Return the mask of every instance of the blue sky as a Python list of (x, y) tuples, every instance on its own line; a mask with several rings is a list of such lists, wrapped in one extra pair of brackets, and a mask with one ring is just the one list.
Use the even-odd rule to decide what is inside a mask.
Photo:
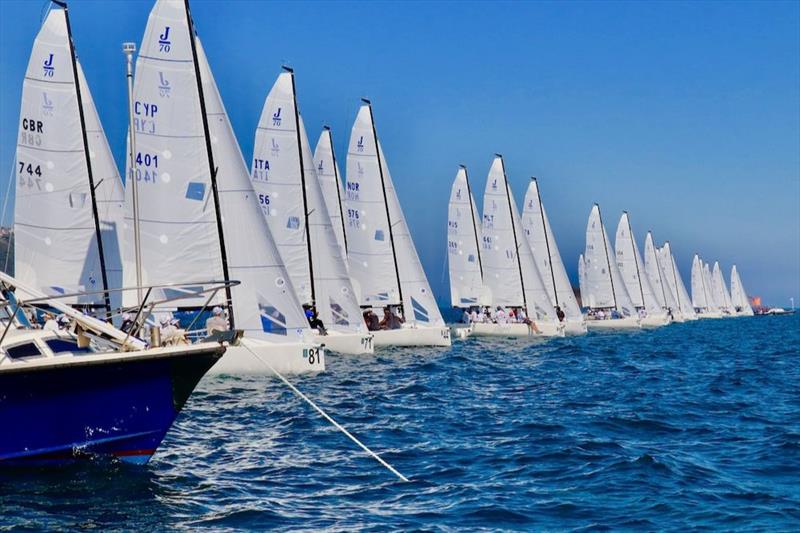
[[(445, 266), (447, 198), (458, 163), (467, 164), (475, 191), (482, 191), (493, 153), (502, 152), (517, 201), (521, 202), (530, 176), (536, 175), (568, 272), (576, 284), (576, 260), (582, 248), (586, 222), (592, 202), (599, 202), (610, 234), (623, 208), (628, 210), (641, 248), (646, 229), (652, 229), (657, 240), (670, 240), (687, 284), (693, 252), (722, 263), (728, 277), (731, 263), (737, 264), (747, 291), (784, 306), (792, 295), (800, 305), (800, 2), (570, 2), (566, 3), (276, 2), (195, 0), (192, 13), (248, 164), (261, 105), (284, 62), (296, 68), (299, 101), (313, 144), (323, 123), (331, 124), (339, 157), (344, 160), (346, 141), (362, 95), (372, 98), (379, 132), (406, 216), (434, 291), (442, 303), (449, 299)], [(122, 166), (126, 125), (126, 91), (121, 41), (141, 41), (151, 2), (72, 0), (70, 14), (77, 49), (117, 162)], [(4, 197), (13, 163), (22, 77), (46, 1), (0, 1), (0, 170), (0, 197)]]

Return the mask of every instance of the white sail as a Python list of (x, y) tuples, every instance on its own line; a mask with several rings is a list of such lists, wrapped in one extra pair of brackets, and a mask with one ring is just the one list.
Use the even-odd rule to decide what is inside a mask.
[(690, 298), (677, 266), (675, 259), (671, 251), (670, 243), (666, 242), (663, 247), (661, 260), (669, 270), (666, 277), (675, 297), (678, 312), (684, 317), (688, 319), (693, 319), (696, 315)]
[(524, 199), (522, 218), (522, 224), (525, 234), (549, 297), (553, 304), (560, 306), (566, 316), (567, 320), (584, 320), (564, 265), (544, 207), (541, 199), (537, 181), (533, 179), (530, 183)]
[(703, 273), (703, 264), (698, 254), (695, 254), (692, 261), (691, 280), (691, 297), (693, 307), (697, 310), (705, 310), (709, 308), (709, 306)]
[(589, 292), (588, 307), (597, 308), (615, 308), (624, 316), (635, 316), (635, 308), (614, 258), (615, 254), (614, 249), (608, 239), (601, 217), (599, 206), (595, 204), (591, 210), (587, 225), (586, 236), (586, 246), (584, 254), (585, 268), (585, 283)]
[(677, 310), (677, 305), (665, 279), (664, 271), (655, 246), (653, 242), (652, 233), (648, 231), (645, 242), (645, 250), (644, 259), (645, 271), (650, 282), (654, 290), (654, 294), (659, 304), (663, 310)]
[(342, 186), (330, 128), (325, 127), (318, 140), (314, 153), (314, 159), (317, 175), (333, 228), (342, 256), (346, 260), (346, 246), (343, 209), (342, 201), (343, 197)]
[(402, 303), (405, 321), (439, 326), (444, 323), (416, 251), (394, 188), (393, 182), (375, 131), (370, 103), (363, 103), (352, 128), (347, 157), (347, 181), (345, 186), (347, 215), (346, 229), (350, 272), (362, 306), (383, 306)]
[(221, 244), (217, 227), (216, 204), (211, 185), (211, 164), (213, 159), (229, 278), (241, 281), (241, 285), (232, 288), (232, 315), (237, 329), (243, 329), (249, 337), (269, 339), (275, 341), (295, 341), (310, 335), (306, 319), (259, 208), (240, 149), (237, 143), (199, 39), (195, 39), (198, 71), (201, 78), (212, 154), (208, 154), (187, 14), (184, 3), (176, 0), (159, 0), (151, 12), (137, 62), (134, 98), (137, 158), (135, 172), (138, 182), (142, 243), (142, 265), (145, 283), (170, 283), (223, 278)]
[(645, 275), (643, 261), (639, 252), (632, 230), (628, 213), (623, 212), (618, 225), (615, 238), (615, 248), (617, 264), (629, 294), (635, 307), (644, 308), (648, 316), (663, 314), (660, 306), (655, 296), (655, 292), (650, 283), (649, 278)]
[(448, 208), (448, 225), (447, 229), (448, 239), (448, 261), (451, 297), (451, 306), (456, 307), (469, 307), (479, 305), (487, 305), (491, 302), (483, 285), (481, 259), (479, 249), (479, 221), (468, 180), (466, 168), (462, 166), (458, 171), (453, 183)]
[(580, 253), (578, 261), (578, 267), (579, 289), (581, 297), (581, 307), (588, 307), (588, 303), (587, 303), (590, 299), (589, 290), (586, 284), (586, 267), (584, 258), (582, 253), (581, 255)]
[(484, 193), (482, 227), (482, 247), (481, 254), (484, 270), (484, 281), (492, 296), (492, 305), (508, 307), (525, 307), (529, 317), (541, 320), (555, 320), (555, 311), (543, 282), (524, 232), (518, 211), (507, 181), (502, 157), (497, 155), (490, 168)]
[[(89, 172), (91, 172), (109, 288), (120, 286), (120, 263), (117, 230), (121, 215), (121, 183), (80, 64), (74, 59), (70, 46), (65, 9), (55, 8), (50, 10), (35, 40), (23, 83), (20, 124), (16, 155), (15, 248), (15, 273), (21, 281), (48, 294), (61, 294), (84, 291), (96, 291), (104, 288)], [(72, 304), (101, 305), (105, 302), (102, 293), (67, 301)], [(84, 121), (82, 126), (78, 102), (78, 89), (80, 89)], [(76, 85), (75, 70), (79, 74)]]
[(738, 273), (736, 265), (733, 265), (731, 272), (731, 300), (735, 310), (740, 314), (753, 317), (754, 313)]
[(719, 263), (715, 262), (713, 267), (712, 278), (712, 296), (719, 308), (726, 312), (731, 313), (733, 309), (724, 276), (721, 270)]

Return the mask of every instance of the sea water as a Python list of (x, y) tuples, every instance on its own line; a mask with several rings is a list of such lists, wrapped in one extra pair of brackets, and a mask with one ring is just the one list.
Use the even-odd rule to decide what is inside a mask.
[(543, 342), (477, 339), (455, 341), (451, 349), (388, 349), (371, 356), (329, 356), (326, 374), (291, 378), (298, 387), (412, 481), (401, 483), (275, 379), (205, 378), (151, 462), (144, 468), (99, 461), (55, 469), (0, 471), (0, 526), (57, 529), (79, 528), (153, 530), (177, 528), (231, 529), (268, 528), (317, 530), (456, 529), (560, 530), (581, 529), (682, 530), (697, 526), (712, 529), (800, 530), (800, 315), (698, 321), (636, 332), (598, 333)]

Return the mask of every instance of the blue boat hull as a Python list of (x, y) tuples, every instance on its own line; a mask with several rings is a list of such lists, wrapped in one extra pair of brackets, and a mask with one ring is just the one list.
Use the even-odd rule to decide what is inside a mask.
[(220, 347), (201, 352), (152, 358), (139, 358), (9, 372), (0, 374), (0, 427), (3, 435), (0, 439), (0, 465), (68, 462), (85, 455), (111, 455), (127, 462), (143, 464), (150, 459), (198, 382), (225, 351)]

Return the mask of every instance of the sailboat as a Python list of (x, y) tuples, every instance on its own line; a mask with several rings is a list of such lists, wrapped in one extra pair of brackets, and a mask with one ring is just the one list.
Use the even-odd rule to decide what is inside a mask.
[(715, 302), (722, 312), (724, 316), (728, 316), (734, 314), (735, 312), (731, 303), (731, 298), (722, 272), (720, 267), (719, 262), (715, 262), (713, 267), (712, 276), (712, 296)]
[(402, 327), (394, 329), (380, 329), (373, 331), (376, 346), (451, 346), (450, 331), (444, 322), (411, 238), (375, 128), (371, 103), (364, 98), (352, 129), (346, 161), (347, 168), (345, 192), (347, 253), (350, 274), (362, 309), (387, 317), (385, 324), (398, 322), (396, 313), (399, 309), (403, 322)]
[(731, 272), (731, 299), (735, 312), (740, 316), (753, 316), (754, 313), (738, 273), (736, 265), (733, 265)]
[(481, 255), (483, 262), (484, 282), (491, 294), (491, 303), (494, 307), (522, 309), (534, 325), (522, 323), (474, 323), (472, 335), (527, 336), (564, 336), (565, 325), (556, 319), (556, 311), (549, 297), (528, 242), (523, 233), (522, 223), (508, 183), (502, 156), (496, 153), (488, 175), (483, 200)]
[(15, 274), (20, 281), (51, 296), (86, 292), (93, 293), (67, 299), (66, 303), (109, 317), (120, 307), (119, 293), (101, 293), (121, 285), (121, 264), (118, 234), (123, 213), (123, 187), (103, 130), (87, 83), (75, 52), (66, 4), (54, 1), (57, 7), (50, 9), (35, 40), (23, 83), (19, 133), (16, 154), (16, 195), (14, 219), (15, 237)]
[(589, 308), (587, 315), (587, 326), (591, 329), (633, 329), (640, 328), (640, 321), (616, 261), (610, 260), (615, 254), (603, 225), (599, 204), (594, 204), (588, 220), (586, 234), (586, 246), (584, 254), (586, 295), (581, 294), (584, 305)]
[(367, 330), (353, 288), (316, 171), (303, 121), (298, 109), (294, 72), (285, 66), (266, 98), (255, 136), (255, 144), (251, 174), (253, 187), (260, 200), (262, 212), (289, 274), (299, 300), (306, 308), (315, 309), (326, 330), (315, 339), (330, 350), (347, 354), (373, 353), (373, 337)]
[(697, 314), (698, 318), (718, 318), (722, 316), (720, 310), (715, 304), (711, 295), (711, 288), (707, 285), (704, 270), (704, 263), (697, 253), (695, 253), (692, 264), (691, 278), (692, 304)]
[(567, 274), (542, 201), (537, 179), (532, 178), (524, 199), (522, 215), (522, 224), (526, 237), (548, 293), (550, 299), (557, 308), (561, 308), (565, 315), (565, 334), (581, 334), (587, 331), (585, 322)]
[(616, 254), (616, 261), (626, 287), (633, 303), (638, 312), (641, 326), (662, 326), (670, 323), (669, 315), (661, 309), (649, 280), (643, 271), (643, 261), (634, 237), (628, 212), (624, 211), (619, 221), (616, 233), (614, 247)]
[[(211, 302), (227, 309), (231, 329), (242, 329), (244, 336), (238, 346), (232, 346), (211, 372), (239, 374), (271, 374), (271, 369), (291, 373), (320, 371), (325, 369), (324, 350), (315, 340), (263, 216), (244, 161), (201, 44), (197, 38), (187, 1), (157, 0), (150, 14), (137, 61), (133, 94), (135, 159), (127, 174), (138, 181), (141, 262), (132, 257), (132, 245), (123, 247), (124, 277), (131, 280), (138, 269), (144, 284), (184, 283), (194, 280), (238, 280), (242, 284), (227, 288), (223, 297)], [(131, 187), (126, 187), (126, 239), (132, 243), (133, 226)], [(186, 304), (190, 311), (207, 303), (204, 296)]]
[(654, 295), (663, 311), (668, 314), (673, 322), (684, 322), (683, 315), (679, 312), (677, 304), (666, 280), (666, 271), (661, 263), (656, 249), (651, 231), (648, 231), (645, 241), (644, 266), (645, 272), (654, 290)]
[(669, 241), (667, 241), (660, 250), (660, 262), (665, 271), (665, 279), (674, 299), (676, 304), (676, 308), (675, 312), (680, 314), (684, 320), (696, 320), (697, 316), (695, 312), (687, 290), (678, 269)]
[(588, 298), (589, 291), (586, 285), (586, 267), (584, 257), (581, 253), (578, 260), (578, 269), (579, 287), (581, 302), (581, 307), (588, 307), (586, 303), (585, 303)]
[(448, 208), (447, 244), (451, 302), (451, 307), (459, 309), (468, 309), (491, 304), (490, 295), (483, 282), (483, 270), (479, 242), (480, 229), (478, 216), (470, 186), (466, 167), (461, 165), (453, 182)]

